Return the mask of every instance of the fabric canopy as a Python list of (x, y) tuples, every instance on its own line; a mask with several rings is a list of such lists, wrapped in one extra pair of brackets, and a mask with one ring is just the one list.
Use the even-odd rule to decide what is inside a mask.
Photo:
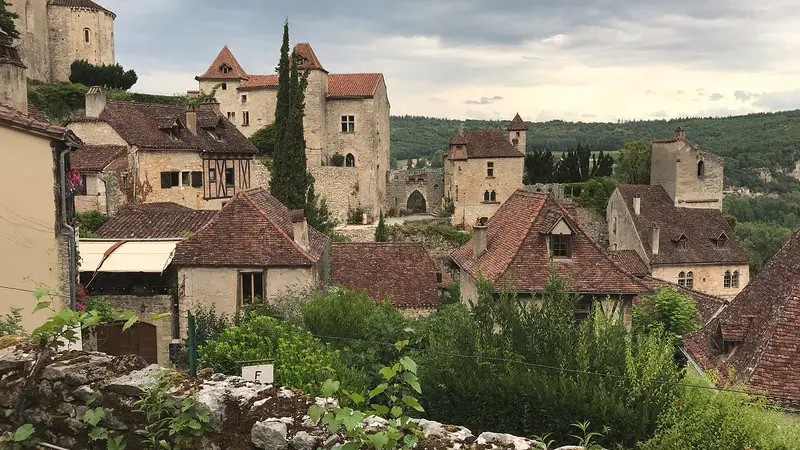
[(181, 240), (165, 241), (104, 241), (82, 240), (78, 244), (78, 249), (81, 260), (80, 265), (80, 272), (134, 272), (157, 273), (163, 272), (173, 259), (175, 246)]

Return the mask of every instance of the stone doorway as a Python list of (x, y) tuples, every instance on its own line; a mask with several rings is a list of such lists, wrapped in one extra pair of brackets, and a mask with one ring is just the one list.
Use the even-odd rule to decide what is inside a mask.
[(414, 214), (423, 214), (427, 212), (427, 203), (423, 194), (419, 190), (415, 190), (409, 197), (407, 201), (407, 212)]

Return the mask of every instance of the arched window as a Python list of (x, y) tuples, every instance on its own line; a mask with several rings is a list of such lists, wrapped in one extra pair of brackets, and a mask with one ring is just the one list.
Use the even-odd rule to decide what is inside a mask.
[(484, 202), (489, 202), (490, 200), (490, 194), (488, 190), (484, 192)]
[(355, 167), (355, 158), (353, 154), (352, 153), (348, 153), (345, 158), (345, 166), (348, 167)]
[(687, 288), (692, 289), (693, 287), (693, 273), (692, 271), (688, 271), (686, 275), (686, 286)]
[(490, 194), (490, 201), (492, 202), (496, 202), (496, 193), (493, 189)]
[(220, 71), (224, 74), (225, 74), (229, 73), (231, 69), (228, 65), (224, 64), (220, 67)]
[(88, 28), (84, 28), (84, 39), (85, 43), (89, 43), (90, 41), (90, 29)]
[(699, 178), (703, 178), (705, 174), (704, 160), (703, 162), (702, 160), (698, 162), (697, 167), (697, 175)]
[(686, 276), (685, 272), (681, 271), (678, 275), (678, 285), (684, 287), (686, 286)]
[(734, 288), (738, 288), (739, 286), (739, 272), (738, 270), (733, 272), (731, 280), (731, 287)]
[(731, 288), (732, 282), (732, 276), (730, 271), (726, 271), (724, 275), (724, 279), (723, 282), (724, 288)]

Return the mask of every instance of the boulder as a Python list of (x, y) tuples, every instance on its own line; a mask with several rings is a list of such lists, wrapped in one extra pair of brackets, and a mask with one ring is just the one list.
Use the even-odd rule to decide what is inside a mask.
[(274, 419), (268, 419), (255, 423), (251, 431), (251, 440), (256, 448), (264, 450), (288, 450), (287, 431), (286, 424)]
[(501, 448), (505, 449), (512, 448), (516, 450), (543, 449), (546, 447), (540, 442), (512, 435), (508, 434), (500, 433), (484, 432), (479, 435), (475, 443), (480, 446), (483, 445), (492, 446), (496, 448)]
[(130, 396), (141, 396), (145, 391), (149, 389), (157, 383), (156, 375), (160, 374), (166, 370), (160, 366), (153, 364), (143, 369), (137, 370), (125, 375), (110, 380), (105, 389), (108, 391)]
[(290, 440), (291, 448), (294, 450), (314, 450), (318, 447), (319, 439), (304, 431), (300, 431)]

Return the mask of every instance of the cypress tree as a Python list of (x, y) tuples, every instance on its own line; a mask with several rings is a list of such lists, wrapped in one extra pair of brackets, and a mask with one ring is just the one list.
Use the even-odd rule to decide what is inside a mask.
[(0, 0), (0, 45), (11, 46), (14, 40), (20, 36), (15, 24), (14, 19), (18, 18), (18, 15), (6, 9), (6, 0)]
[(286, 147), (286, 139), (292, 96), (290, 80), (289, 41), (288, 19), (284, 24), (283, 40), (280, 52), (279, 64), (277, 68), (278, 78), (278, 88), (274, 127), (275, 145), (272, 168), (270, 176), (270, 189), (273, 196), (291, 209), (292, 207), (287, 203), (289, 187), (287, 183), (289, 159)]
[(389, 238), (388, 233), (388, 229), (385, 222), (383, 211), (381, 211), (379, 217), (379, 221), (377, 227), (375, 231), (374, 238), (375, 242), (388, 242)]

